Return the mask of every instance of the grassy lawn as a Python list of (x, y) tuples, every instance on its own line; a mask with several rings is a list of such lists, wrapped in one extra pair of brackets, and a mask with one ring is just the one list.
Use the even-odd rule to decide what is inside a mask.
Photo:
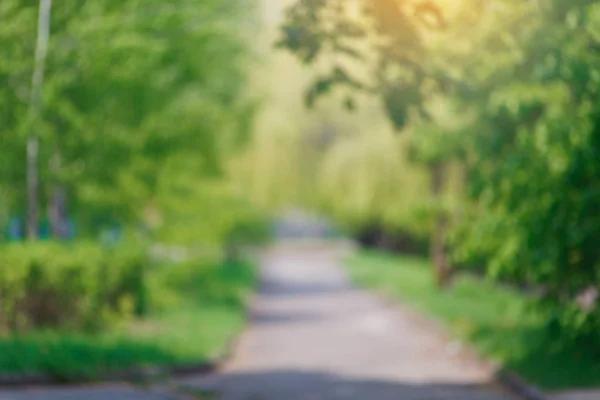
[(454, 336), (469, 342), (484, 356), (499, 363), (545, 389), (559, 389), (600, 386), (600, 360), (593, 360), (586, 356), (585, 349), (568, 349), (551, 344), (542, 319), (534, 313), (524, 296), (516, 292), (468, 277), (460, 277), (451, 291), (443, 293), (436, 289), (428, 262), (423, 259), (366, 251), (351, 256), (346, 263), (350, 274), (355, 283), (398, 298), (423, 313), (443, 321)]
[[(141, 320), (125, 323), (98, 334), (49, 331), (31, 332), (23, 335), (0, 338), (0, 373), (22, 373), (39, 372), (48, 374), (60, 382), (79, 377), (93, 378), (99, 371), (118, 370), (134, 366), (153, 365), (175, 365), (204, 362), (223, 354), (230, 342), (244, 327), (245, 300), (253, 290), (255, 282), (255, 271), (250, 265), (243, 264), (238, 266), (215, 268), (214, 272), (191, 274), (185, 287), (178, 288), (184, 293), (176, 303)], [(180, 275), (184, 271), (175, 272)], [(159, 278), (170, 279), (166, 276)]]

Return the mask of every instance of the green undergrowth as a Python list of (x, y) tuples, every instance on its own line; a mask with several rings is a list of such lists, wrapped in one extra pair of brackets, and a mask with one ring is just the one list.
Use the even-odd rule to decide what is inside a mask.
[(49, 375), (58, 381), (67, 381), (80, 378), (93, 379), (108, 371), (116, 371), (135, 367), (160, 365), (166, 366), (202, 363), (224, 354), (230, 342), (243, 328), (246, 301), (253, 291), (256, 279), (254, 266), (248, 262), (236, 262), (223, 265), (201, 265), (194, 263), (163, 265), (152, 271), (149, 286), (149, 301), (152, 311), (144, 319), (135, 319), (96, 333), (87, 333), (80, 331), (38, 330), (22, 334), (6, 335), (0, 339), (0, 374), (41, 373)]

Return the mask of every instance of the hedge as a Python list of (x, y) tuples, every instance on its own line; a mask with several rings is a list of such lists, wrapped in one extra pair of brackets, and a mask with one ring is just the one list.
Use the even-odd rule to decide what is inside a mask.
[(17, 333), (33, 329), (50, 328), (94, 330), (146, 311), (144, 271), (148, 263), (147, 252), (137, 246), (125, 245), (109, 250), (90, 243), (61, 244), (57, 243), (26, 243), (0, 246), (0, 331)]

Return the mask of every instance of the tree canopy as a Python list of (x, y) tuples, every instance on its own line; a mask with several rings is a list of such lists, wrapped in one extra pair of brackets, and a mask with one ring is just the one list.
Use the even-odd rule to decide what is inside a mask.
[[(300, 61), (323, 71), (307, 89), (305, 98), (310, 106), (318, 96), (336, 91), (342, 93), (349, 111), (355, 108), (354, 96), (362, 91), (377, 97), (395, 129), (410, 133), (411, 145), (404, 148), (414, 161), (431, 165), (459, 165), (465, 189), (444, 213), (450, 222), (450, 234), (443, 239), (451, 249), (455, 265), (483, 265), (494, 278), (515, 280), (543, 288), (543, 302), (557, 327), (565, 328), (577, 337), (598, 340), (598, 296), (592, 296), (592, 305), (582, 306), (581, 295), (599, 287), (600, 255), (596, 243), (600, 227), (597, 210), (600, 205), (597, 112), (597, 51), (600, 2), (592, 0), (570, 1), (491, 1), (368, 0), (351, 2), (299, 0), (292, 5), (282, 26), (279, 45), (297, 55)], [(353, 179), (351, 187), (373, 200), (373, 209), (383, 209), (388, 200), (375, 189), (374, 179), (368, 188), (359, 189), (360, 180)], [(361, 159), (348, 150), (348, 162), (337, 171), (358, 170)], [(374, 170), (384, 159), (383, 152), (369, 164)], [(432, 182), (439, 182), (444, 176), (432, 169)], [(342, 215), (347, 202), (342, 201), (335, 208), (338, 215)], [(346, 176), (339, 172), (334, 180), (341, 186)], [(350, 201), (360, 201), (360, 195), (355, 192)]]
[[(185, 185), (194, 187), (196, 177), (223, 175), (225, 160), (247, 142), (256, 105), (246, 89), (246, 63), (249, 47), (240, 34), (240, 26), (247, 30), (252, 9), (237, 2), (209, 1), (200, 3), (186, 0), (168, 3), (151, 0), (133, 0), (123, 1), (101, 0), (93, 2), (54, 2), (52, 6), (49, 47), (42, 93), (40, 118), (34, 122), (41, 141), (39, 161), (42, 204), (48, 203), (52, 191), (51, 182), (58, 181), (68, 194), (69, 213), (83, 224), (112, 220), (134, 222), (144, 220), (147, 208), (166, 196), (175, 197), (182, 194), (159, 183), (182, 172), (192, 173)], [(4, 206), (12, 214), (22, 214), (25, 197), (25, 143), (28, 127), (29, 89), (33, 72), (38, 5), (36, 1), (8, 0), (0, 3), (0, 47), (3, 53), (0, 59), (0, 122), (2, 141), (0, 160), (0, 182)], [(52, 169), (50, 160), (59, 155), (59, 164)]]

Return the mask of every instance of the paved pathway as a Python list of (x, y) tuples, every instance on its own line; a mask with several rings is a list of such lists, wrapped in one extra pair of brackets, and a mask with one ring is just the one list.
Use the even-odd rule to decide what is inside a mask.
[(12, 390), (0, 391), (0, 400), (163, 400), (173, 398), (161, 391), (150, 391), (142, 390), (126, 385), (108, 385), (97, 387), (63, 388), (34, 388), (23, 390)]
[(338, 266), (340, 254), (338, 250), (324, 248), (311, 250), (288, 248), (281, 248), (270, 253), (264, 264), (262, 290), (254, 305), (252, 313), (253, 323), (241, 340), (233, 359), (220, 373), (210, 377), (183, 379), (181, 384), (220, 394), (220, 399), (229, 400), (361, 399), (368, 400), (507, 400), (508, 396), (489, 383), (490, 372), (476, 361), (458, 353), (457, 349), (418, 321), (405, 311), (387, 305), (374, 296), (352, 288)]
[(600, 390), (585, 390), (577, 391), (579, 390), (569, 391), (570, 392), (559, 393), (555, 394), (552, 398), (554, 400), (600, 400)]
[[(252, 312), (253, 322), (239, 343), (234, 356), (221, 372), (212, 376), (181, 379), (175, 385), (197, 390), (195, 398), (230, 400), (298, 400), (302, 399), (419, 400), (508, 400), (508, 396), (489, 383), (489, 371), (476, 361), (460, 354), (457, 349), (405, 311), (387, 305), (374, 296), (351, 287), (338, 266), (340, 251), (329, 248), (311, 249), (280, 248), (271, 252), (265, 259), (261, 294), (256, 299)], [(93, 388), (14, 391), (0, 392), (0, 400), (102, 400), (156, 400), (168, 398), (185, 398), (182, 393), (146, 392), (125, 386)]]

